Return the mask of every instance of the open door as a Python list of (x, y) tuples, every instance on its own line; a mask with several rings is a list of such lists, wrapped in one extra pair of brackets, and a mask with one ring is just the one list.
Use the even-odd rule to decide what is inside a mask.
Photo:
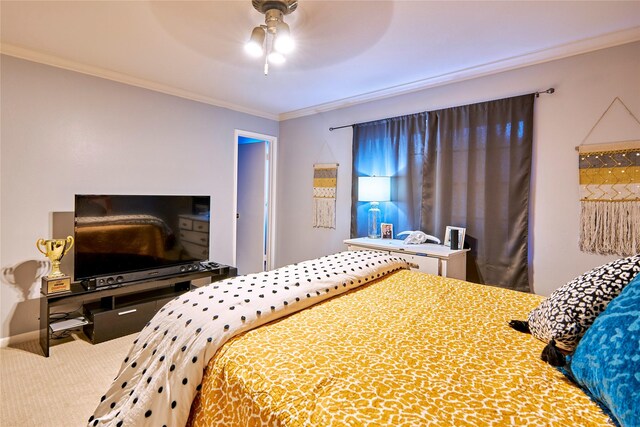
[(272, 268), (273, 228), (274, 196), (273, 192), (275, 137), (246, 132), (236, 131), (236, 202), (235, 265), (238, 269), (238, 274), (249, 274), (267, 270)]

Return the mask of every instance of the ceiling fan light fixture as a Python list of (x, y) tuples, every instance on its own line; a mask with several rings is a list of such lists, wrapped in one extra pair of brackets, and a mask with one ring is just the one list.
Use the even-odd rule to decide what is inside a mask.
[(248, 42), (244, 46), (245, 50), (250, 56), (254, 57), (258, 57), (262, 56), (264, 52), (264, 48), (263, 48), (266, 35), (265, 31), (262, 27), (258, 26), (253, 29), (251, 36)]
[(251, 37), (249, 41), (245, 46), (245, 50), (252, 56), (257, 57), (264, 56), (264, 74), (268, 75), (269, 64), (281, 64), (285, 62), (285, 58), (284, 54), (291, 52), (294, 47), (294, 43), (291, 37), (290, 28), (284, 21), (284, 16), (289, 14), (296, 10), (298, 4), (298, 0), (252, 0), (252, 4), (254, 8), (265, 16), (265, 24), (253, 29)]
[(277, 65), (282, 64), (286, 61), (285, 56), (281, 53), (277, 51), (271, 51), (267, 57), (267, 59), (269, 63)]
[(294, 43), (292, 38), (290, 34), (290, 29), (288, 25), (284, 22), (279, 22), (276, 28), (276, 34), (274, 44), (274, 49), (283, 54), (286, 54), (292, 52), (294, 48)]

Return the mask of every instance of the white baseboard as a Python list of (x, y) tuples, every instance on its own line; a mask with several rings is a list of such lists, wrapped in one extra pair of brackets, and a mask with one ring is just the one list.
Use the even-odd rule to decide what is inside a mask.
[(10, 346), (11, 344), (15, 344), (39, 339), (39, 331), (37, 330), (12, 336), (0, 338), (0, 348), (4, 348)]

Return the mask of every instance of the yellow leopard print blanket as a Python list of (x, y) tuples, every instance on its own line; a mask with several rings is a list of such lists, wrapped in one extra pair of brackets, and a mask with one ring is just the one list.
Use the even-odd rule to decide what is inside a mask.
[(189, 426), (562, 426), (595, 426), (612, 425), (608, 417), (578, 388), (569, 382), (562, 374), (539, 359), (543, 343), (528, 335), (517, 332), (506, 325), (510, 319), (525, 317), (543, 298), (537, 296), (409, 271), (400, 271), (370, 284), (234, 338), (226, 344), (208, 364), (201, 390), (192, 407)]

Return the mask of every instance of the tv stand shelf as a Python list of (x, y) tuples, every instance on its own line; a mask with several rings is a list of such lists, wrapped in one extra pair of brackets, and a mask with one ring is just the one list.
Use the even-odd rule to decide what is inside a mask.
[[(49, 357), (51, 334), (53, 330), (57, 332), (67, 329), (76, 329), (82, 327), (85, 334), (94, 344), (139, 331), (163, 305), (175, 297), (197, 286), (191, 282), (200, 279), (209, 279), (213, 282), (237, 275), (237, 269), (232, 267), (218, 269), (206, 270), (152, 279), (130, 282), (118, 287), (90, 289), (85, 289), (80, 282), (72, 282), (71, 291), (57, 294), (41, 295), (40, 302), (40, 344), (45, 357)], [(81, 313), (74, 313), (68, 320), (79, 319), (62, 325), (70, 327), (56, 327), (57, 319), (52, 318), (51, 310), (56, 307), (67, 306), (76, 304), (82, 305)]]

